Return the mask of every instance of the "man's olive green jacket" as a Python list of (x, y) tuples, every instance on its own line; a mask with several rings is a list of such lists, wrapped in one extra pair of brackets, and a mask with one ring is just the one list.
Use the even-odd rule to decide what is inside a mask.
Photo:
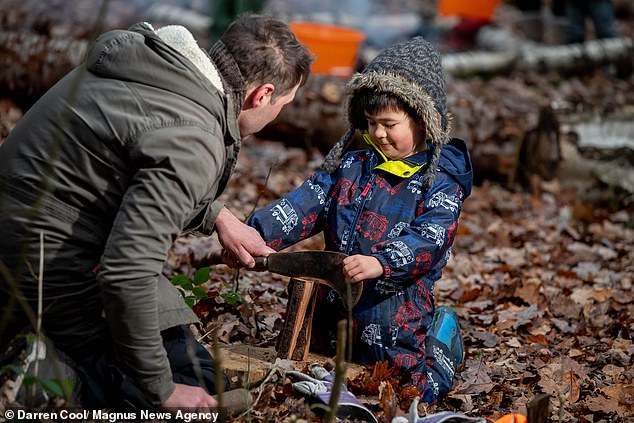
[(161, 272), (168, 251), (175, 238), (189, 228), (209, 235), (221, 204), (213, 202), (223, 190), (233, 168), (240, 145), (237, 117), (244, 95), (244, 84), (234, 61), (221, 43), (215, 44), (210, 57), (196, 46), (191, 35), (181, 27), (163, 36), (147, 24), (138, 24), (128, 30), (116, 30), (102, 34), (88, 53), (85, 63), (60, 80), (25, 115), (0, 148), (0, 262), (9, 270), (0, 276), (0, 296), (9, 296), (15, 286), (32, 306), (36, 305), (41, 233), (43, 237), (44, 330), (59, 348), (78, 360), (85, 353), (112, 345), (122, 365), (155, 404), (164, 401), (174, 389), (159, 330), (197, 320)]

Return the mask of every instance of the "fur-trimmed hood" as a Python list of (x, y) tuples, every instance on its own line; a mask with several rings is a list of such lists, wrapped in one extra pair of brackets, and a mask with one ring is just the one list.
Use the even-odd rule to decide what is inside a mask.
[(326, 159), (325, 163), (332, 159), (331, 153), (340, 155), (350, 142), (356, 130), (367, 130), (367, 121), (362, 111), (356, 107), (357, 94), (362, 90), (368, 89), (395, 95), (408, 104), (425, 124), (427, 129), (427, 143), (431, 152), (424, 182), (427, 187), (432, 185), (442, 148), (450, 139), (450, 117), (447, 110), (445, 74), (442, 68), (441, 56), (434, 46), (421, 37), (415, 37), (410, 40), (393, 45), (380, 52), (366, 67), (363, 72), (354, 74), (347, 86), (348, 96), (346, 102), (346, 109), (349, 129), (335, 146)]

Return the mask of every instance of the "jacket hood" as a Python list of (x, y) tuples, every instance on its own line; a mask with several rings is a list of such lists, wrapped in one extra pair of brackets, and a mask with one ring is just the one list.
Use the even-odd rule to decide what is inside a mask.
[(87, 70), (101, 77), (120, 79), (152, 86), (172, 92), (175, 91), (206, 108), (213, 113), (217, 108), (212, 105), (217, 103), (219, 97), (223, 99), (221, 105), (225, 102), (222, 81), (218, 72), (204, 50), (198, 47), (193, 37), (184, 27), (176, 26), (164, 27), (155, 32), (151, 24), (141, 23), (134, 25), (127, 30), (115, 30), (107, 32), (98, 37), (93, 47), (89, 52), (86, 59)]
[(365, 68), (362, 72), (354, 74), (347, 86), (348, 95), (346, 101), (346, 109), (349, 129), (326, 157), (324, 168), (331, 167), (336, 155), (341, 153), (349, 144), (355, 131), (363, 131), (367, 129), (367, 121), (363, 112), (357, 104), (359, 93), (367, 90), (378, 93), (384, 93), (397, 97), (411, 108), (420, 121), (424, 122), (426, 127), (427, 144), (430, 150), (429, 165), (425, 173), (423, 183), (428, 189), (433, 184), (442, 149), (450, 140), (450, 118), (447, 108), (445, 77), (439, 52), (433, 45), (421, 37), (415, 37), (407, 41), (395, 44), (381, 51)]
[(470, 157), (466, 144), (463, 140), (456, 138), (452, 138), (449, 143), (442, 148), (439, 163), (439, 167), (453, 176), (462, 187), (464, 191), (465, 198), (469, 196), (471, 192), (473, 181), (473, 172)]

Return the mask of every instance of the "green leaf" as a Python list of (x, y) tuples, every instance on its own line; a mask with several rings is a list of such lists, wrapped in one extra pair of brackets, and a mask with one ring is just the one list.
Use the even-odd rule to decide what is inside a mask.
[(37, 384), (44, 390), (58, 397), (68, 398), (72, 395), (73, 389), (73, 381), (70, 379), (53, 378), (49, 379), (41, 379), (35, 376), (30, 375), (24, 377), (23, 382), (24, 386), (28, 386)]
[(22, 366), (14, 364), (8, 364), (1, 367), (0, 368), (0, 374), (5, 374), (10, 373), (10, 372), (18, 375), (23, 374), (24, 374), (24, 369)]
[(176, 274), (171, 280), (172, 284), (176, 286), (181, 286), (186, 283), (190, 282), (190, 280), (188, 276), (183, 274)]
[(192, 309), (195, 303), (195, 298), (191, 296), (184, 298), (186, 304)]
[(203, 288), (199, 287), (194, 287), (192, 291), (192, 292), (197, 299), (200, 299), (207, 298), (207, 290)]
[(205, 283), (209, 280), (209, 267), (204, 267), (199, 269), (195, 272), (193, 280), (193, 284), (197, 286), (201, 285)]
[(41, 379), (40, 383), (43, 389), (52, 394), (58, 397), (65, 397), (65, 392), (64, 387), (60, 384), (59, 379)]
[(235, 305), (239, 303), (243, 302), (243, 299), (239, 293), (234, 291), (230, 291), (225, 293), (221, 294), (221, 296), (227, 304), (231, 305)]
[(39, 383), (39, 378), (36, 377), (31, 375), (26, 375), (23, 380), (23, 384), (26, 386), (31, 385), (38, 383)]
[(56, 381), (60, 386), (65, 394), (64, 396), (69, 399), (73, 393), (74, 384), (74, 380), (71, 378), (53, 378), (52, 380)]
[(181, 285), (183, 289), (190, 291), (194, 290), (192, 289), (194, 288), (192, 283), (190, 282), (186, 282)]

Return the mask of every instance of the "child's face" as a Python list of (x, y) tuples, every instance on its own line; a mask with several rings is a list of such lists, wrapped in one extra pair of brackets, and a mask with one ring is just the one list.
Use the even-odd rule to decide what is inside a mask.
[(416, 123), (406, 112), (399, 110), (384, 109), (374, 114), (365, 113), (368, 123), (368, 133), (386, 156), (392, 160), (405, 158), (425, 148), (425, 131), (421, 124)]

